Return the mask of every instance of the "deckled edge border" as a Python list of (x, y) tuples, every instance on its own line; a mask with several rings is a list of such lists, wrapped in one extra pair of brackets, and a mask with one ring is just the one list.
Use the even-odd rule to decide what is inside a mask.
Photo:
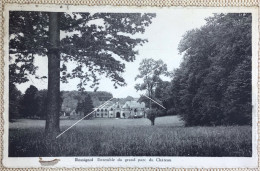
[[(153, 170), (168, 171), (172, 170), (181, 171), (187, 170), (188, 171), (201, 171), (199, 170), (208, 171), (242, 171), (258, 171), (260, 164), (260, 153), (259, 138), (257, 144), (258, 164), (258, 168), (249, 169), (235, 168), (228, 168), (230, 169), (222, 168), (217, 169), (215, 168), (203, 169), (193, 168), (195, 169), (172, 168), (158, 169), (160, 168), (86, 168), (27, 168), (23, 169), (19, 168), (5, 168), (2, 163), (3, 155), (3, 144), (4, 122), (3, 118), (4, 106), (4, 43), (4, 20), (3, 16), (4, 8), (5, 4), (50, 4), (73, 5), (79, 5), (100, 6), (104, 5), (119, 6), (142, 6), (165, 7), (179, 6), (186, 7), (188, 6), (205, 7), (258, 7), (258, 32), (260, 36), (260, 11), (259, 9), (260, 1), (256, 0), (1, 0), (0, 3), (0, 50), (0, 114), (0, 138), (1, 136), (0, 145), (0, 170), (16, 171), (27, 170), (33, 171), (42, 170), (53, 170), (58, 171), (69, 170), (78, 171), (87, 170), (91, 171), (104, 170), (110, 170), (114, 171), (123, 170), (129, 171), (130, 170), (134, 170), (138, 171), (145, 170)], [(258, 137), (260, 130), (260, 118), (259, 120), (260, 105), (258, 105), (258, 116), (257, 127)], [(258, 78), (257, 82), (258, 88), (258, 101), (260, 100), (259, 87), (259, 80), (260, 76), (258, 67)], [(258, 51), (258, 66), (260, 63), (260, 51)], [(260, 49), (260, 41), (258, 41), (258, 49)]]

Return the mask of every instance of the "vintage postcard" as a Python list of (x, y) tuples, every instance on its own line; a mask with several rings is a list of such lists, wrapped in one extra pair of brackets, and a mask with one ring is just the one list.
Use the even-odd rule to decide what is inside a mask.
[(4, 77), (4, 105), (3, 166), (9, 168), (80, 168), (107, 167), (168, 168), (258, 168), (257, 142), (258, 100), (258, 7), (135, 7), (54, 5), (6, 4), (4, 10)]

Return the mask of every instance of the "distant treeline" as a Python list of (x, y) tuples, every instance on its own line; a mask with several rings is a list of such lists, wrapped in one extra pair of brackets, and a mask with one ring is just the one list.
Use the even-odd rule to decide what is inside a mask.
[(186, 123), (187, 126), (202, 125), (240, 125), (251, 124), (252, 120), (251, 82), (252, 58), (252, 18), (251, 14), (231, 13), (229, 14), (217, 14), (212, 17), (206, 19), (206, 25), (200, 28), (189, 31), (183, 36), (178, 48), (179, 52), (184, 54), (184, 58), (179, 68), (175, 70), (171, 84), (168, 88), (170, 91), (168, 96), (164, 103), (169, 106), (173, 112), (180, 115)]
[(92, 99), (93, 105), (94, 107), (98, 106), (104, 101), (106, 101), (112, 98), (114, 96), (110, 93), (105, 91), (95, 91), (97, 92), (86, 91), (82, 92), (78, 91), (62, 91), (62, 97), (63, 101), (61, 111), (65, 111), (70, 110), (70, 111), (76, 109), (78, 102), (82, 101), (87, 97), (85, 96), (90, 95), (91, 99)]
[(32, 118), (45, 119), (46, 114), (47, 98), (47, 90), (38, 90), (35, 86), (31, 85), (25, 92), (23, 95), (19, 90), (18, 90), (14, 84), (10, 84), (9, 87), (9, 120), (20, 118)]
[[(31, 85), (23, 94), (18, 90), (14, 84), (10, 84), (9, 89), (9, 119), (24, 118), (32, 118), (45, 119), (46, 114), (47, 98), (47, 90), (38, 90), (35, 86)], [(93, 101), (94, 106), (99, 105), (103, 101), (105, 101), (113, 97), (111, 93), (103, 91), (93, 92), (66, 91), (62, 91), (60, 99), (61, 105), (61, 112), (70, 112), (77, 109), (79, 103), (82, 103), (86, 97), (91, 97), (92, 103)]]
[[(10, 83), (9, 92), (9, 119), (24, 118), (30, 118), (45, 119), (46, 114), (47, 102), (47, 90), (38, 90), (35, 86), (31, 85), (23, 94), (17, 89), (15, 85)], [(61, 114), (67, 113), (66, 115), (70, 114), (73, 110), (77, 111), (80, 107), (86, 100), (86, 98), (91, 98), (90, 100), (93, 106), (96, 107), (102, 104), (113, 97), (111, 93), (104, 91), (99, 91), (95, 92), (87, 91), (82, 92), (76, 91), (61, 91), (61, 95), (60, 99), (61, 105)], [(123, 105), (126, 101), (134, 100), (134, 97), (129, 96), (125, 98), (116, 98), (111, 100), (114, 102), (118, 102)]]

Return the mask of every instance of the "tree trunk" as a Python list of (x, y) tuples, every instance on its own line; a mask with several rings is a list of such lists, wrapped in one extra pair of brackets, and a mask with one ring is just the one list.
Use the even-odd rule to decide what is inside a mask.
[(151, 120), (151, 125), (154, 126), (155, 120)]
[(48, 51), (48, 82), (47, 103), (47, 111), (46, 122), (45, 131), (47, 135), (57, 136), (57, 135), (60, 131), (59, 123), (60, 103), (60, 48), (60, 39), (59, 18), (59, 13), (55, 12), (51, 12), (50, 14), (49, 12), (49, 35), (50, 45)]
[[(152, 104), (152, 101), (149, 99), (149, 108), (152, 109), (152, 105), (151, 107)], [(151, 98), (151, 94), (152, 94), (150, 89), (149, 91), (148, 89), (148, 94), (149, 98)]]

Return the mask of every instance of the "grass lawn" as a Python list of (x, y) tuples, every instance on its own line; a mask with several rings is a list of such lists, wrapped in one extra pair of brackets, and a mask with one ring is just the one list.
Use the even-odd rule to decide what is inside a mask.
[[(168, 116), (155, 119), (155, 126), (150, 126), (150, 121), (144, 118), (138, 119), (104, 119), (84, 120), (58, 138), (53, 140), (49, 140), (44, 137), (44, 127), (45, 121), (39, 120), (30, 120), (26, 119), (18, 120), (10, 124), (9, 135), (9, 157), (68, 156), (247, 156), (251, 156), (252, 152), (252, 130), (251, 126), (235, 126), (203, 127), (184, 127), (182, 123), (177, 116)], [(61, 120), (61, 129), (64, 130), (77, 121), (74, 120)]]

